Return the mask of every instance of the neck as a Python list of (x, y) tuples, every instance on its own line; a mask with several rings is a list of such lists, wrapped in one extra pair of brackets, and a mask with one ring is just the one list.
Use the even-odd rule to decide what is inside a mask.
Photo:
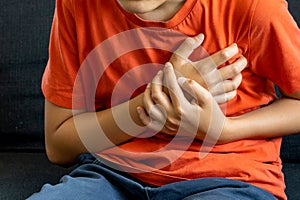
[(185, 0), (170, 0), (172, 1), (167, 1), (155, 9), (148, 12), (142, 13), (137, 13), (137, 15), (141, 18), (145, 20), (158, 21), (167, 21), (169, 20), (181, 9), (185, 2)]
[(159, 21), (167, 21), (171, 19), (182, 7), (184, 4), (186, 0), (118, 0), (118, 1), (123, 8), (129, 12), (134, 13), (144, 20)]

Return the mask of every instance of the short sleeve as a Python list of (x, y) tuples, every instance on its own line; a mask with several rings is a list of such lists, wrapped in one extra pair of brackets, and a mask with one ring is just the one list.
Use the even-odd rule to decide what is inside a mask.
[(52, 26), (50, 37), (49, 50), (49, 57), (48, 61), (42, 80), (42, 90), (44, 95), (46, 99), (55, 104), (62, 107), (68, 108), (72, 108), (72, 97), (73, 87), (79, 67), (78, 54), (77, 48), (76, 33), (75, 19), (71, 0), (56, 0), (56, 6)]
[(250, 32), (250, 57), (249, 62), (252, 69), (255, 73), (270, 80), (276, 84), (287, 93), (292, 93), (300, 90), (300, 31), (296, 23), (287, 8), (287, 2), (283, 0), (260, 0), (256, 6), (251, 23)]

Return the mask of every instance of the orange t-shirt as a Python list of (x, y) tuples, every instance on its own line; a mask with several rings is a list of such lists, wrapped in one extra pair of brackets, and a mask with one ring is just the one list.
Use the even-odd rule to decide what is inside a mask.
[[(57, 0), (52, 30), (50, 39), (49, 60), (42, 80), (42, 89), (46, 98), (57, 105), (67, 108), (86, 109), (92, 111), (106, 109), (124, 102), (142, 92), (146, 83), (151, 81), (153, 77), (165, 62), (169, 60), (171, 54), (186, 37), (204, 33), (206, 37), (202, 47), (193, 53), (192, 59), (198, 59), (207, 55), (204, 50), (211, 54), (233, 43), (237, 43), (241, 53), (248, 59), (248, 66), (243, 72), (243, 80), (234, 99), (225, 105), (225, 112), (227, 116), (236, 115), (256, 109), (271, 102), (276, 98), (273, 83), (289, 93), (300, 90), (300, 31), (287, 10), (287, 6), (285, 0), (225, 0), (221, 1), (207, 0), (188, 0), (177, 14), (167, 22), (155, 22), (143, 20), (138, 17), (123, 10), (115, 0)], [(275, 195), (278, 199), (286, 199), (284, 192), (285, 187), (281, 162), (279, 155), (281, 142), (280, 138), (262, 140), (244, 140), (222, 145), (215, 145), (205, 157), (199, 158), (199, 151), (202, 143), (198, 141), (187, 141), (183, 138), (171, 138), (162, 134), (157, 134), (149, 138), (136, 138), (118, 147), (97, 154), (103, 158), (117, 164), (130, 172), (134, 169), (142, 173), (130, 173), (135, 177), (147, 183), (154, 185), (162, 185), (176, 181), (207, 177), (223, 177), (244, 181), (264, 189)]]

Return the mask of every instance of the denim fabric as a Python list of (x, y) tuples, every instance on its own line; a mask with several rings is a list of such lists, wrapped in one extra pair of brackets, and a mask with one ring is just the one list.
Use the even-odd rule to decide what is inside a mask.
[(128, 199), (149, 200), (177, 200), (181, 199), (188, 200), (193, 200), (197, 199), (206, 200), (212, 200), (216, 199), (229, 200), (241, 199), (258, 200), (275, 200), (274, 196), (263, 190), (254, 186), (238, 181), (221, 178), (207, 178), (178, 182), (158, 187), (154, 187), (148, 186), (134, 179), (122, 172), (118, 172), (107, 167), (102, 164), (89, 155), (83, 155), (79, 158), (82, 164), (69, 175), (62, 177), (59, 184), (53, 186), (48, 184), (44, 185), (40, 192), (32, 195), (28, 200), (34, 200), (38, 199), (43, 200), (69, 200), (82, 200), (124, 200)]

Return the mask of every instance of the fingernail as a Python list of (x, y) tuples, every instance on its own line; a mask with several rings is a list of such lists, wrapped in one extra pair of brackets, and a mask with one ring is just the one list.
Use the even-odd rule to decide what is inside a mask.
[(195, 39), (198, 41), (196, 42), (202, 43), (204, 39), (204, 37), (205, 37), (203, 33), (198, 34), (196, 37), (195, 35)]
[(141, 113), (141, 111), (139, 107), (136, 109), (138, 114), (140, 115)]
[(178, 84), (182, 86), (186, 81), (187, 79), (184, 77), (179, 77), (177, 80), (177, 82), (180, 83)]
[(232, 44), (230, 49), (229, 50), (230, 53), (234, 53), (234, 54), (238, 53), (238, 48), (236, 43)]
[(165, 67), (167, 67), (172, 68), (172, 64), (169, 62), (168, 61), (165, 65)]

